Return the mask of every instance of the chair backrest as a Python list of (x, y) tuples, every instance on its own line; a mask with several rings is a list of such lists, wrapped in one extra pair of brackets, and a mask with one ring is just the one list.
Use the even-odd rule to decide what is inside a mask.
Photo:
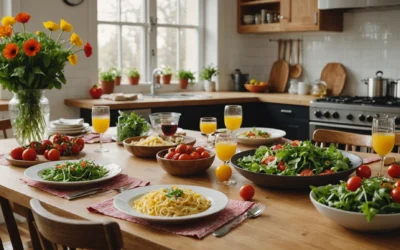
[(6, 119), (4, 120), (0, 120), (0, 130), (2, 130), (4, 138), (5, 140), (7, 137), (6, 130), (9, 129), (13, 128), (11, 127), (11, 123), (10, 119)]
[(313, 138), (316, 146), (326, 147), (328, 143), (333, 143), (338, 146), (339, 145), (345, 145), (345, 151), (355, 151), (361, 147), (363, 148), (367, 148), (367, 152), (372, 152), (372, 136), (368, 135), (358, 134), (339, 131), (321, 129), (317, 129), (313, 134)]
[(57, 245), (62, 246), (64, 250), (68, 247), (70, 249), (80, 248), (91, 249), (106, 249), (113, 250), (122, 249), (123, 245), (122, 237), (119, 225), (115, 222), (94, 222), (79, 220), (68, 219), (53, 214), (46, 210), (37, 199), (31, 199), (30, 204), (34, 218), (36, 227), (40, 236), (40, 239), (43, 249), (57, 249)]

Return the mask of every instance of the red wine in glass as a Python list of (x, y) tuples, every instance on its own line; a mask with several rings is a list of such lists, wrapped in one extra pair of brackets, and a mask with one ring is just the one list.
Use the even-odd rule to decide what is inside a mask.
[(178, 128), (178, 125), (173, 123), (169, 124), (161, 124), (161, 129), (164, 135), (167, 136), (171, 136), (175, 135), (176, 132)]

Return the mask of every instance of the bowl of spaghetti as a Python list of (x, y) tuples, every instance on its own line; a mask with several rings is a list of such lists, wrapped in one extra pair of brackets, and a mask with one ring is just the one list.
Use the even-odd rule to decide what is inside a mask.
[(114, 199), (114, 206), (121, 211), (132, 216), (154, 222), (165, 223), (180, 223), (206, 217), (216, 213), (224, 209), (228, 203), (228, 199), (226, 195), (216, 190), (197, 186), (181, 185), (155, 185), (128, 190), (118, 195)]

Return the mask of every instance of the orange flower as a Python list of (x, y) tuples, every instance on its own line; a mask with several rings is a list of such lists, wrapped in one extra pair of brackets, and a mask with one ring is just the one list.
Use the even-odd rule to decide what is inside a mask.
[(33, 39), (28, 39), (23, 45), (23, 49), (26, 55), (29, 56), (35, 56), (37, 52), (39, 52), (41, 47), (40, 43)]
[(12, 33), (12, 27), (9, 25), (5, 26), (0, 26), (0, 37), (2, 37), (6, 36), (11, 37)]
[(92, 47), (90, 43), (88, 42), (87, 42), (84, 47), (84, 50), (86, 57), (90, 57), (92, 54)]
[(22, 13), (18, 13), (15, 17), (15, 20), (18, 22), (23, 23), (27, 23), (30, 19), (31, 16), (28, 13), (24, 12), (20, 12)]
[(3, 50), (3, 56), (9, 60), (15, 58), (18, 53), (18, 48), (17, 44), (13, 43), (8, 43)]

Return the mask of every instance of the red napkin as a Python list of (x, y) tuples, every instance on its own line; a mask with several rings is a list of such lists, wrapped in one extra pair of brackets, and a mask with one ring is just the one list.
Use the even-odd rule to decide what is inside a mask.
[(363, 160), (363, 164), (369, 164), (380, 161), (381, 159), (382, 158), (375, 156), (371, 156), (373, 157), (364, 158)]
[[(100, 141), (100, 134), (94, 133), (87, 133), (89, 134), (85, 134), (82, 138), (85, 142), (86, 143), (91, 144), (95, 143), (99, 143)], [(113, 142), (112, 137), (108, 135), (103, 135), (102, 139), (102, 143), (109, 143)]]
[(145, 225), (175, 234), (187, 236), (193, 236), (200, 239), (203, 238), (231, 220), (237, 216), (241, 215), (241, 218), (235, 226), (240, 223), (245, 219), (244, 213), (253, 206), (254, 202), (245, 201), (229, 200), (228, 206), (222, 211), (216, 214), (210, 216), (205, 219), (195, 221), (186, 224), (172, 225), (167, 225), (152, 223), (126, 214), (116, 209), (113, 204), (113, 199), (109, 199), (93, 205), (87, 208), (90, 212), (94, 212), (143, 225)]
[[(128, 176), (124, 174), (121, 174), (107, 181), (98, 184), (107, 191), (114, 189), (118, 189), (118, 188), (126, 186), (130, 184), (130, 189), (138, 187), (148, 186), (151, 182), (139, 180)], [(30, 186), (37, 188), (41, 190), (62, 198), (66, 199), (66, 195), (79, 191), (83, 190), (82, 189), (74, 190), (68, 189), (70, 190), (65, 190), (55, 189), (47, 186), (41, 183), (25, 178), (21, 178), (21, 180)]]

